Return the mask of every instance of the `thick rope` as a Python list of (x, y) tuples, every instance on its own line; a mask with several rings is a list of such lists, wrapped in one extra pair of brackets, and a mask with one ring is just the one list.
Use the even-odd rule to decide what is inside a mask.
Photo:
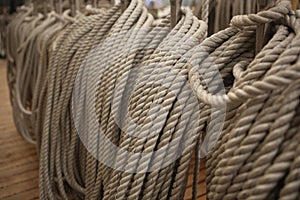
[[(188, 171), (196, 149), (201, 157), (209, 153), (207, 163), (207, 199), (299, 199), (299, 98), (300, 94), (299, 81), (300, 28), (299, 11), (291, 11), (289, 1), (279, 1), (274, 7), (256, 14), (235, 16), (230, 22), (232, 15), (256, 12), (254, 1), (231, 1), (225, 5), (222, 1), (203, 1), (201, 14), (203, 21), (199, 21), (188, 8), (184, 10), (182, 18), (173, 29), (169, 31), (170, 21), (169, 17), (155, 26), (153, 18), (143, 6), (143, 0), (133, 0), (125, 11), (119, 5), (105, 11), (87, 6), (85, 15), (79, 13), (74, 19), (68, 15), (68, 11), (61, 15), (52, 12), (45, 16), (39, 14), (34, 16), (31, 8), (23, 8), (8, 27), (7, 38), (8, 74), (11, 102), (14, 109), (14, 117), (18, 131), (31, 143), (36, 143), (40, 158), (40, 170), (39, 185), (40, 199), (183, 199), (187, 183)], [(258, 54), (254, 56), (256, 25), (270, 23), (274, 28), (274, 35)], [(209, 7), (215, 10), (215, 18), (208, 19), (218, 21), (214, 27), (217, 31), (227, 24), (231, 26), (206, 39)], [(193, 200), (197, 198), (197, 178), (194, 178)], [(223, 121), (219, 116), (223, 111), (226, 115)], [(117, 146), (118, 150), (111, 150), (112, 143)], [(197, 170), (193, 176), (199, 176)], [(100, 127), (102, 135), (98, 134)]]
[[(261, 12), (256, 15), (240, 16), (234, 17), (231, 22), (232, 27), (238, 27), (241, 32), (258, 24), (274, 21), (278, 24), (283, 24), (266, 46), (252, 61), (248, 59), (241, 68), (237, 65), (233, 67), (236, 79), (227, 94), (223, 95), (213, 94), (213, 90), (208, 92), (204, 87), (212, 86), (205, 81), (201, 83), (200, 79), (201, 71), (206, 66), (204, 61), (199, 69), (194, 65), (189, 71), (191, 83), (200, 101), (210, 106), (227, 104), (227, 116), (221, 136), (207, 162), (208, 199), (263, 199), (276, 198), (284, 186), (280, 183), (289, 173), (289, 168), (293, 160), (297, 160), (299, 155), (295, 154), (297, 145), (293, 144), (293, 136), (290, 131), (297, 135), (297, 126), (293, 130), (293, 119), (298, 119), (296, 110), (299, 105), (299, 94), (294, 87), (298, 87), (299, 49), (299, 15), (289, 10), (290, 4), (286, 1), (281, 1), (276, 7)], [(210, 72), (204, 76), (212, 80), (215, 75)], [(217, 34), (202, 43), (211, 42), (216, 38)], [(226, 58), (225, 54), (232, 55), (223, 50), (222, 61)], [(297, 197), (297, 192), (290, 196)], [(245, 44), (246, 40), (238, 40)], [(214, 57), (212, 62), (218, 63)], [(235, 72), (238, 67), (240, 72)], [(227, 46), (226, 41), (223, 45)], [(226, 71), (230, 72), (230, 68)]]
[[(101, 85), (98, 90), (97, 113), (100, 117), (100, 123), (108, 137), (113, 141), (118, 142), (116, 133), (111, 132), (116, 125), (110, 113), (110, 101), (118, 77), (123, 77), (132, 67), (144, 62), (148, 65), (152, 62), (164, 64), (158, 58), (164, 58), (164, 62), (169, 63), (169, 57), (173, 54), (179, 54), (175, 51), (172, 53), (171, 49), (177, 50), (179, 46), (185, 45), (188, 50), (205, 36), (205, 26), (203, 22), (199, 22), (188, 10), (189, 20), (182, 19), (186, 25), (181, 27), (180, 23), (169, 35), (167, 28), (168, 24), (153, 29), (149, 29), (153, 21), (142, 7), (141, 2), (133, 1), (121, 17), (111, 18), (111, 14), (115, 13), (116, 9), (100, 15), (95, 15), (69, 26), (54, 44), (56, 50), (50, 53), (50, 68), (44, 85), (41, 90), (42, 94), (38, 108), (39, 112), (37, 119), (44, 120), (43, 124), (37, 126), (37, 133), (42, 127), (41, 146), (41, 156), (40, 185), (41, 197), (52, 199), (58, 196), (65, 198), (71, 197), (92, 199), (121, 197), (127, 194), (129, 199), (146, 195), (150, 196), (152, 191), (157, 193), (151, 198), (156, 198), (158, 194), (166, 197), (170, 195), (177, 199), (184, 197), (185, 183), (171, 190), (171, 185), (159, 193), (151, 188), (166, 186), (163, 179), (159, 179), (156, 187), (150, 178), (148, 183), (141, 180), (146, 180), (146, 172), (141, 176), (124, 173), (124, 178), (118, 179), (113, 175), (117, 172), (100, 163), (88, 152), (83, 149), (78, 152), (76, 146), (81, 145), (71, 118), (70, 101), (73, 86), (77, 73), (88, 53), (103, 41), (105, 52), (101, 57), (94, 56), (91, 60), (99, 66), (110, 64), (109, 71), (105, 71)], [(189, 162), (197, 140), (191, 137), (192, 146), (185, 150), (185, 155), (189, 157), (177, 166), (185, 165), (177, 172), (181, 171), (178, 182), (186, 179)], [(114, 160), (115, 155), (106, 148), (96, 136), (88, 139), (95, 148), (102, 152), (105, 159)], [(78, 193), (71, 194), (65, 186), (65, 181)], [(149, 145), (147, 144), (131, 142), (129, 149), (136, 148), (140, 145)], [(133, 158), (133, 162), (142, 169), (146, 166)], [(144, 184), (149, 185), (149, 192), (143, 194)], [(162, 47), (170, 55), (166, 57), (160, 53)], [(50, 187), (52, 182), (57, 183), (58, 193), (55, 187)], [(125, 177), (127, 176), (133, 177), (135, 185), (131, 186), (132, 180)], [(124, 90), (122, 95), (116, 94), (117, 99), (124, 98)], [(130, 79), (120, 79), (125, 85)], [(160, 177), (158, 172), (153, 172), (153, 177)], [(76, 152), (80, 153), (79, 167)], [(128, 59), (124, 60), (123, 56), (135, 59), (131, 61)], [(129, 44), (123, 48), (119, 43)], [(84, 113), (85, 111), (80, 108), (77, 112)], [(118, 160), (116, 156), (116, 168), (118, 168)], [(46, 95), (46, 104), (41, 101), (45, 101), (43, 95)], [(179, 117), (176, 111), (174, 120)], [(176, 170), (174, 165), (169, 172)], [(150, 159), (143, 161), (149, 164)], [(114, 42), (106, 44), (106, 40)], [(169, 122), (172, 127), (176, 124)], [(167, 152), (174, 153), (174, 149)], [(180, 54), (175, 57), (180, 59)], [(173, 173), (168, 173), (171, 178)], [(128, 187), (127, 193), (124, 186)], [(132, 49), (128, 55), (128, 49)], [(139, 109), (133, 112), (143, 111)], [(176, 137), (180, 137), (180, 131)], [(93, 86), (97, 88), (96, 82)], [(157, 162), (162, 164), (163, 160)], [(134, 25), (133, 33), (131, 30)], [(47, 110), (43, 109), (46, 105)], [(78, 28), (72, 27), (76, 25)]]

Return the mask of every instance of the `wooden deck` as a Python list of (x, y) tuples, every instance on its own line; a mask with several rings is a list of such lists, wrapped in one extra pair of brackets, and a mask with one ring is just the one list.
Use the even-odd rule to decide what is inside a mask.
[(6, 63), (4, 60), (0, 60), (0, 144), (0, 193), (0, 199), (7, 200), (23, 200), (38, 199), (38, 160), (35, 146), (27, 143), (17, 132), (13, 121), (11, 104), (10, 106), (8, 89), (6, 77)]
[[(12, 109), (9, 100), (8, 88), (6, 78), (6, 63), (4, 60), (0, 60), (0, 153), (0, 200), (23, 200), (38, 199), (38, 160), (36, 150), (34, 146), (27, 143), (16, 131), (12, 116)], [(205, 170), (202, 162), (201, 171), (199, 175), (198, 194), (198, 200), (206, 200), (205, 191)], [(191, 199), (192, 195), (192, 172), (191, 170), (188, 182), (185, 199)]]

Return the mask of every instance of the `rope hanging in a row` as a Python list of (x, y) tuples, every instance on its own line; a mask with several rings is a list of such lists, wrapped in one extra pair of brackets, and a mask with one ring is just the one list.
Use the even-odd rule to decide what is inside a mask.
[[(171, 73), (173, 63), (177, 60), (188, 50), (199, 43), (206, 32), (206, 25), (195, 18), (190, 10), (185, 11), (185, 15), (175, 28), (169, 33), (168, 23), (152, 28), (153, 19), (145, 10), (141, 1), (132, 1), (127, 10), (121, 15), (117, 6), (96, 20), (86, 19), (80, 23), (75, 23), (65, 33), (57, 42), (53, 57), (50, 58), (51, 71), (48, 73), (46, 105), (46, 110), (41, 112), (45, 114), (44, 123), (42, 128), (40, 184), (41, 196), (45, 198), (55, 197), (55, 188), (59, 188), (59, 196), (68, 198), (67, 184), (77, 192), (72, 195), (89, 199), (122, 199), (126, 198), (131, 199), (141, 198), (152, 199), (179, 199), (183, 198), (188, 168), (198, 136), (195, 131), (193, 138), (183, 138), (184, 126), (196, 124), (195, 116), (183, 116), (184, 121), (180, 122), (181, 111), (175, 95), (168, 95), (167, 89), (159, 85), (160, 81), (156, 80), (158, 74), (168, 80), (167, 84), (173, 84), (178, 94), (183, 86), (172, 82), (180, 70)], [(93, 134), (93, 130), (97, 130), (89, 115), (82, 117), (85, 113), (91, 113), (95, 111), (101, 128), (106, 137), (120, 148), (120, 152), (114, 152), (110, 150), (110, 143), (105, 141), (97, 134)], [(155, 117), (155, 113), (151, 113), (151, 104), (157, 100), (162, 101), (167, 113), (161, 116)], [(162, 154), (142, 158), (129, 152), (143, 152), (148, 153), (163, 147)], [(86, 95), (85, 87), (93, 87), (91, 93), (96, 95), (95, 102), (88, 103), (84, 108), (82, 102), (89, 102)], [(163, 163), (180, 153), (177, 151), (183, 151), (181, 159), (170, 165), (164, 167)], [(128, 89), (134, 85), (139, 86), (137, 91), (132, 91), (132, 99), (128, 99), (128, 107), (124, 107), (128, 93)], [(72, 111), (72, 96), (78, 91), (79, 98), (74, 100), (73, 106), (76, 110), (76, 117)], [(102, 163), (94, 158), (98, 150), (103, 160), (108, 163)], [(140, 137), (134, 138), (129, 136), (130, 132), (141, 134)], [(131, 116), (132, 120), (142, 127), (137, 127), (128, 120)], [(189, 144), (179, 148), (180, 140)], [(90, 151), (84, 151), (80, 139), (84, 140), (83, 144)], [(79, 138), (75, 130), (81, 133), (88, 133)], [(57, 180), (57, 187), (48, 187)], [(75, 127), (79, 120), (82, 127)], [(84, 80), (87, 74), (90, 80)], [(194, 108), (186, 105), (188, 110)], [(97, 83), (97, 75), (101, 76)], [(83, 80), (77, 80), (79, 75)], [(126, 172), (121, 169), (131, 169)], [(117, 110), (129, 109), (121, 112)], [(193, 90), (189, 90), (190, 96)], [(168, 143), (174, 146), (168, 147)], [(180, 48), (181, 52), (176, 51)]]
[[(170, 31), (170, 20), (166, 19), (154, 27), (153, 18), (143, 6), (143, 1), (133, 0), (125, 11), (118, 5), (104, 12), (94, 8), (87, 8), (87, 15), (79, 14), (74, 19), (66, 12), (62, 15), (51, 13), (46, 17), (41, 15), (31, 16), (32, 10), (24, 8), (8, 27), (8, 77), (15, 120), (19, 132), (30, 142), (37, 142), (40, 159), (40, 199), (183, 199), (190, 164), (194, 153), (198, 146), (202, 146), (200, 153), (202, 157), (210, 152), (207, 163), (207, 199), (295, 199), (299, 198), (299, 122), (299, 56), (300, 52), (299, 33), (299, 11), (291, 11), (290, 2), (282, 1), (269, 10), (246, 16), (237, 16), (232, 19), (230, 27), (215, 34), (203, 41), (206, 36), (207, 25), (195, 17), (189, 9), (183, 10), (183, 16), (175, 27)], [(274, 28), (274, 35), (260, 52), (255, 57), (255, 37), (257, 24), (271, 23)], [(206, 5), (203, 9), (203, 20), (207, 18)], [(198, 197), (195, 191), (193, 198)]]
[(17, 129), (23, 135), (25, 139), (31, 143), (35, 143), (36, 137), (33, 128), (32, 119), (33, 97), (36, 92), (37, 87), (40, 82), (40, 73), (45, 73), (46, 67), (41, 59), (43, 54), (45, 54), (49, 45), (57, 33), (63, 29), (67, 24), (75, 21), (66, 12), (61, 17), (54, 12), (49, 13), (47, 16), (40, 15), (36, 16), (32, 16), (32, 9), (24, 7), (16, 17), (16, 19), (11, 22), (7, 28), (7, 36), (6, 40), (7, 42), (8, 72), (8, 78), (11, 95), (10, 95), (12, 104), (14, 109), (14, 118)]
[[(227, 105), (227, 114), (222, 133), (206, 164), (207, 168), (208, 199), (298, 199), (300, 186), (298, 173), (300, 155), (298, 150), (300, 134), (299, 123), (299, 102), (300, 92), (299, 88), (300, 64), (299, 60), (300, 50), (300, 11), (293, 12), (290, 8), (290, 2), (282, 1), (276, 6), (267, 11), (262, 11), (256, 15), (236, 16), (231, 21), (231, 27), (205, 40), (200, 46), (215, 44), (210, 55), (214, 55), (209, 62), (216, 63), (220, 70), (226, 72), (223, 77), (235, 76), (226, 94), (218, 94), (206, 90), (198, 77), (204, 75), (195, 68), (191, 68), (190, 75), (192, 85), (200, 100), (209, 105)], [(256, 57), (252, 58), (242, 52), (240, 45), (248, 45), (252, 37), (236, 36), (245, 32), (254, 33), (256, 25), (270, 22), (276, 23), (274, 36)], [(235, 65), (225, 65), (227, 58), (240, 58), (243, 54), (247, 56), (240, 60), (229, 62)], [(218, 60), (222, 60), (222, 65), (227, 68), (220, 69)], [(224, 39), (225, 35), (227, 41), (220, 44), (215, 43)], [(227, 34), (238, 30), (237, 34), (231, 35)], [(253, 52), (253, 44), (247, 52)], [(203, 60), (200, 69), (205, 65), (205, 60)]]
[[(70, 11), (67, 10), (61, 17), (53, 11), (45, 17), (41, 15), (32, 15), (34, 11), (30, 8), (22, 7), (19, 13), (8, 27), (8, 32), (7, 41), (9, 42), (8, 47), (8, 54), (11, 50), (11, 55), (7, 55), (10, 62), (9, 72), (8, 76), (11, 90), (11, 99), (14, 109), (14, 117), (18, 131), (23, 135), (26, 140), (32, 143), (35, 143), (35, 132), (32, 127), (32, 124), (36, 124), (36, 120), (34, 114), (31, 118), (32, 112), (36, 112), (36, 101), (33, 97), (35, 93), (39, 93), (41, 85), (39, 80), (43, 78), (44, 74), (40, 75), (38, 73), (45, 73), (45, 62), (42, 67), (39, 65), (41, 55), (45, 53), (41, 52), (43, 47), (47, 49), (48, 45), (47, 40), (43, 38), (43, 33), (47, 35), (46, 39), (56, 32), (56, 26), (60, 27), (59, 30), (66, 25), (63, 25), (72, 21), (76, 20), (69, 16)], [(207, 19), (208, 5), (208, 1), (206, 1), (205, 6), (202, 6), (204, 14), (201, 17), (206, 21)], [(96, 14), (101, 11), (99, 9), (87, 8), (88, 14)], [(51, 3), (56, 5), (58, 3), (53, 1)], [(15, 51), (12, 49), (18, 49), (18, 53)], [(54, 9), (55, 5), (51, 7)], [(49, 4), (43, 3), (43, 4), (47, 5)]]

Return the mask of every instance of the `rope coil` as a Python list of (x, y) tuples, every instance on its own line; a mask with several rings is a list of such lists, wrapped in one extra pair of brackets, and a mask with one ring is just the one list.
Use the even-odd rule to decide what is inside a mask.
[[(232, 11), (231, 6), (205, 0), (201, 6), (201, 17), (204, 21), (198, 20), (189, 9), (182, 9), (182, 17), (174, 28), (170, 29), (170, 18), (164, 19), (155, 26), (153, 18), (143, 6), (143, 0), (132, 0), (126, 9), (121, 4), (104, 11), (87, 5), (85, 14), (77, 12), (77, 16), (70, 16), (70, 9), (60, 15), (52, 11), (46, 15), (34, 14), (33, 8), (23, 7), (7, 28), (8, 78), (15, 122), (18, 130), (29, 142), (36, 144), (40, 158), (39, 185), (40, 199), (183, 199), (187, 182), (188, 172), (194, 153), (202, 157), (208, 155), (206, 165), (207, 199), (299, 199), (299, 121), (300, 35), (300, 10), (292, 11), (290, 1), (279, 1), (275, 6), (255, 14), (233, 16), (229, 27), (207, 38), (208, 7), (215, 3), (223, 11), (217, 14), (217, 18), (230, 18), (231, 13), (252, 12), (255, 4), (251, 1), (238, 1), (238, 5)], [(272, 37), (256, 56), (255, 45), (256, 25), (268, 23), (273, 28)], [(199, 163), (197, 159), (194, 174), (193, 199), (197, 198), (197, 187)]]

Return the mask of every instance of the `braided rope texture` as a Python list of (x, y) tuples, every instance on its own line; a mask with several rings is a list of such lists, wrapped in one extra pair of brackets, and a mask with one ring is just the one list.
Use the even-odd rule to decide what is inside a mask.
[[(274, 7), (256, 14), (234, 16), (229, 28), (206, 39), (201, 45), (214, 45), (209, 56), (218, 67), (226, 84), (226, 79), (230, 78), (230, 85), (226, 94), (218, 94), (206, 89), (207, 85), (200, 81), (201, 73), (194, 64), (190, 69), (189, 74), (191, 83), (195, 92), (200, 100), (208, 105), (227, 105), (227, 113), (222, 132), (213, 150), (209, 155), (206, 163), (207, 171), (207, 199), (299, 199), (299, 191), (300, 187), (299, 180), (299, 167), (296, 166), (300, 156), (298, 152), (300, 131), (299, 126), (299, 101), (300, 93), (299, 89), (300, 51), (300, 19), (299, 11), (291, 11), (289, 1), (281, 1)], [(261, 51), (254, 57), (253, 52), (254, 42), (249, 34), (254, 33), (257, 25), (271, 22), (274, 27), (274, 35)], [(226, 41), (217, 43), (225, 37), (220, 34), (235, 30), (237, 32), (226, 37)], [(218, 63), (225, 66), (228, 60), (230, 64), (221, 69)], [(236, 47), (240, 50), (233, 51)], [(248, 46), (249, 42), (253, 44)]]
[[(197, 104), (191, 100), (192, 90), (185, 91), (184, 87), (187, 83), (187, 69), (180, 70), (184, 67), (181, 58), (192, 48), (200, 43), (206, 35), (207, 27), (205, 23), (194, 17), (190, 9), (184, 10), (182, 19), (174, 29), (170, 30), (169, 18), (154, 26), (154, 19), (143, 6), (143, 1), (133, 0), (125, 11), (116, 6), (104, 12), (90, 7), (86, 8), (87, 14), (73, 19), (69, 16), (31, 17), (31, 9), (26, 9), (19, 14), (22, 18), (15, 19), (10, 25), (9, 32), (21, 34), (7, 39), (11, 59), (9, 68), (17, 74), (8, 74), (17, 81), (11, 86), (13, 106), (19, 122), (29, 127), (20, 126), (21, 133), (29, 142), (36, 143), (40, 158), (40, 175), (39, 186), (41, 199), (158, 199), (182, 199), (184, 195), (189, 166), (199, 135), (195, 130), (190, 138), (184, 134), (188, 128), (197, 125), (197, 118), (195, 114), (190, 116), (186, 114), (192, 111)], [(106, 137), (124, 151), (148, 153), (160, 149), (163, 154), (155, 154), (153, 158), (115, 152), (111, 152), (109, 146), (96, 135), (86, 135), (91, 152), (85, 145), (85, 139), (78, 137), (78, 129), (93, 130), (98, 129), (88, 121), (76, 127), (72, 104), (73, 91), (80, 92), (79, 104), (87, 100), (82, 89), (91, 80), (91, 89), (96, 91), (95, 107), (89, 103), (85, 106), (76, 108), (80, 122), (84, 122), (84, 114), (94, 110)], [(119, 127), (113, 115), (118, 112), (127, 94), (126, 89), (132, 85), (138, 85), (128, 101), (128, 113), (122, 118), (120, 123), (125, 125), (125, 130), (131, 130), (145, 136), (140, 138), (128, 137), (128, 133)], [(153, 121), (149, 120), (153, 115), (151, 102), (157, 102), (162, 104), (167, 113)], [(93, 72), (104, 70), (100, 82), (95, 81), (95, 75), (89, 73), (89, 80), (79, 79), (79, 86), (75, 84), (82, 70)], [(93, 148), (105, 159), (113, 163), (113, 168), (102, 163), (93, 155)], [(128, 117), (144, 127), (140, 130), (126, 121)], [(30, 31), (24, 33), (14, 29), (21, 25)], [(122, 167), (142, 172), (136, 173), (117, 170)], [(179, 154), (182, 155), (171, 164), (164, 166)], [(176, 95), (184, 97), (180, 103)], [(111, 98), (115, 98), (115, 103), (111, 107)], [(14, 46), (18, 46), (19, 52), (13, 50)], [(23, 120), (23, 115), (27, 116), (29, 121)], [(28, 78), (34, 73), (34, 80)], [(136, 80), (131, 74), (137, 74)], [(148, 131), (156, 132), (160, 130), (156, 135)], [(17, 38), (20, 43), (13, 42)], [(31, 56), (37, 60), (30, 60)], [(24, 20), (28, 16), (32, 18)], [(160, 84), (165, 82), (166, 86)]]
[[(144, 9), (142, 0), (133, 0), (125, 11), (118, 5), (106, 11), (88, 7), (86, 13), (71, 17), (67, 11), (62, 15), (53, 14), (32, 16), (32, 8), (23, 8), (7, 28), (8, 77), (11, 101), (14, 111), (14, 118), (18, 131), (30, 142), (36, 144), (40, 158), (39, 186), (40, 199), (183, 199), (188, 175), (188, 169), (194, 153), (202, 141), (209, 144), (206, 149), (200, 149), (201, 153), (210, 151), (207, 161), (207, 199), (298, 199), (300, 188), (299, 176), (300, 156), (299, 144), (300, 134), (299, 86), (300, 66), (300, 11), (291, 11), (289, 1), (279, 1), (276, 6), (256, 14), (235, 16), (230, 22), (230, 27), (217, 33), (206, 39), (207, 29), (206, 23), (197, 19), (189, 9), (183, 10), (183, 16), (174, 29), (169, 30), (169, 17), (155, 26), (153, 17)], [(275, 27), (273, 36), (258, 54), (254, 56), (256, 25), (270, 23)], [(208, 0), (203, 6), (202, 18), (207, 21)], [(226, 114), (225, 122), (216, 117), (224, 109)], [(238, 6), (251, 10), (250, 1)], [(120, 148), (116, 151), (111, 149), (111, 143)], [(161, 113), (156, 104), (162, 106), (165, 113)], [(195, 94), (197, 98), (196, 104), (192, 100)], [(193, 192), (193, 199), (197, 198), (197, 192)], [(160, 149), (159, 154), (150, 153)], [(187, 84), (192, 90), (185, 90)], [(100, 130), (104, 135), (94, 133)], [(222, 127), (219, 132), (216, 127)]]

